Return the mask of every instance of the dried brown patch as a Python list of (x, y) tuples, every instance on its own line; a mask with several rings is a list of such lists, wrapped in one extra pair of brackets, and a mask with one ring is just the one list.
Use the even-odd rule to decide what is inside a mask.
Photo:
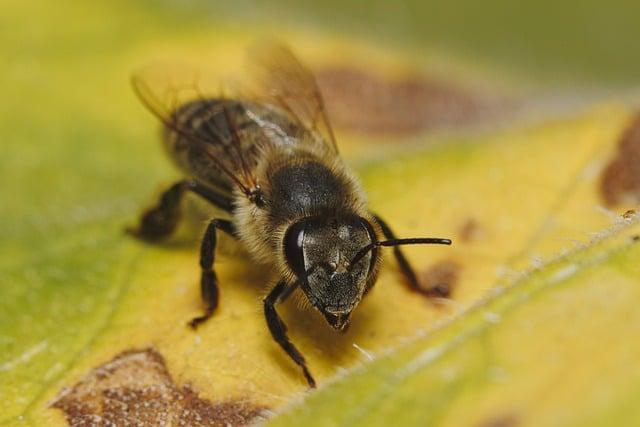
[(265, 408), (240, 401), (231, 400), (213, 403), (198, 396), (197, 392), (187, 386), (179, 387), (174, 383), (168, 372), (163, 357), (153, 349), (125, 351), (105, 364), (94, 369), (72, 388), (64, 389), (51, 406), (63, 410), (71, 426), (133, 425), (140, 426), (236, 426), (249, 424), (262, 418)]
[(473, 218), (469, 218), (465, 220), (459, 228), (458, 233), (459, 237), (462, 242), (469, 242), (477, 240), (482, 236), (482, 230), (478, 221)]
[(490, 419), (485, 421), (478, 424), (478, 427), (514, 427), (518, 425), (518, 419), (512, 414), (504, 414)]
[(634, 119), (629, 127), (625, 130), (618, 143), (617, 157), (613, 159), (601, 174), (600, 190), (605, 203), (609, 206), (631, 204), (636, 204), (640, 203), (640, 113)]
[(421, 274), (421, 283), (424, 288), (428, 290), (430, 296), (445, 298), (450, 297), (453, 290), (458, 281), (462, 267), (458, 262), (451, 260), (442, 260), (429, 268)]
[(385, 79), (366, 70), (354, 67), (341, 66), (321, 69), (316, 71), (316, 77), (324, 97), (331, 120), (336, 126), (369, 134), (390, 133), (412, 134), (436, 128), (465, 126), (481, 123), (493, 118), (501, 117), (513, 111), (516, 103), (512, 100), (486, 94), (439, 80), (416, 74), (408, 75), (395, 80)]

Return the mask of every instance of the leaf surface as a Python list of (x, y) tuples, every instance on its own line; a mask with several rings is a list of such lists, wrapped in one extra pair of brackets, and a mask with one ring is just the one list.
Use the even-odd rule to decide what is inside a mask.
[[(620, 135), (631, 123), (632, 111), (623, 103), (598, 104), (580, 112), (532, 123), (521, 120), (491, 131), (455, 133), (416, 127), (422, 116), (410, 122), (370, 121), (366, 131), (347, 126), (359, 116), (343, 116), (346, 104), (361, 95), (341, 98), (342, 88), (333, 87), (340, 150), (362, 178), (372, 208), (390, 222), (399, 236), (431, 235), (454, 238), (455, 246), (406, 248), (423, 282), (450, 287), (452, 299), (442, 302), (427, 301), (407, 290), (390, 255), (375, 289), (355, 314), (349, 333), (337, 336), (316, 314), (287, 303), (281, 310), (293, 340), (303, 352), (320, 384), (332, 384), (300, 403), (309, 393), (299, 372), (271, 339), (262, 316), (261, 299), (275, 279), (268, 268), (254, 267), (233, 243), (224, 239), (217, 269), (221, 284), (221, 306), (215, 317), (194, 334), (185, 323), (201, 310), (198, 283), (197, 243), (204, 222), (195, 220), (166, 245), (145, 245), (122, 233), (178, 174), (163, 155), (154, 121), (135, 98), (127, 83), (133, 69), (163, 56), (219, 66), (221, 76), (240, 64), (245, 45), (260, 35), (258, 29), (241, 33), (222, 24), (213, 36), (208, 18), (184, 14), (190, 28), (176, 27), (174, 10), (142, 3), (111, 2), (31, 8), (11, 1), (0, 18), (1, 58), (8, 66), (0, 70), (4, 107), (0, 120), (3, 154), (0, 199), (0, 425), (65, 425), (65, 420), (95, 412), (118, 421), (116, 389), (138, 404), (153, 402), (173, 413), (197, 406), (210, 422), (233, 422), (287, 407), (287, 413), (275, 423), (368, 422), (391, 417), (409, 426), (427, 418), (443, 425), (511, 419), (526, 422), (539, 417), (563, 424), (637, 420), (632, 403), (638, 394), (637, 347), (632, 339), (639, 323), (632, 307), (638, 300), (636, 219), (619, 219), (633, 202), (604, 209), (600, 175), (615, 156)], [(403, 112), (428, 111), (439, 86), (427, 78), (419, 90), (408, 91), (407, 73), (423, 75), (426, 60), (386, 52), (361, 42), (291, 32), (297, 52), (321, 73), (334, 66), (332, 82), (348, 76), (334, 73), (336, 64), (367, 72), (385, 99), (406, 99), (407, 92), (419, 93), (415, 104), (391, 104)], [(100, 390), (99, 407), (82, 407), (82, 390)], [(454, 129), (462, 116), (447, 111), (442, 122)], [(467, 100), (467, 88), (455, 86), (448, 93)], [(73, 406), (51, 408), (66, 395)], [(147, 380), (125, 377), (135, 371)], [(480, 111), (477, 105), (456, 111)]]

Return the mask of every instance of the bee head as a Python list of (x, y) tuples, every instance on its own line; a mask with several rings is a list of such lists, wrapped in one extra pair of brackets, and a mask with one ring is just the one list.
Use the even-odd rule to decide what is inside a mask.
[(284, 238), (284, 255), (289, 266), (299, 278), (301, 288), (312, 305), (322, 313), (328, 323), (337, 330), (345, 330), (348, 325), (351, 312), (358, 305), (364, 293), (377, 256), (377, 250), (369, 251), (353, 263), (354, 258), (361, 250), (376, 241), (375, 234), (369, 222), (357, 216), (345, 217), (319, 217), (307, 218), (293, 224), (287, 231)]

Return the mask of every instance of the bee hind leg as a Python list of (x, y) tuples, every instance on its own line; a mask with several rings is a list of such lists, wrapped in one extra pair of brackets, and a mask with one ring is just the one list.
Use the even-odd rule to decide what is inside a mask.
[[(410, 289), (427, 297), (434, 298), (445, 298), (449, 297), (449, 291), (438, 286), (428, 287), (421, 286), (416, 274), (399, 246), (394, 246), (393, 249), (394, 255), (402, 273), (406, 279)], [(395, 239), (397, 238), (387, 223), (383, 219), (376, 215), (373, 215), (376, 221), (380, 226), (386, 239)]]
[(166, 237), (174, 231), (179, 221), (181, 214), (180, 205), (185, 193), (191, 191), (207, 200), (214, 205), (230, 213), (232, 207), (231, 202), (227, 197), (221, 195), (192, 179), (180, 181), (174, 184), (162, 194), (158, 203), (155, 207), (148, 209), (141, 217), (139, 226), (136, 228), (127, 228), (128, 233), (147, 241), (155, 241)]
[(267, 324), (273, 338), (296, 364), (301, 368), (307, 382), (312, 389), (316, 387), (315, 381), (308, 368), (304, 357), (300, 352), (293, 344), (287, 336), (287, 328), (275, 309), (275, 304), (284, 301), (291, 293), (295, 289), (295, 285), (287, 285), (283, 280), (273, 288), (264, 300), (264, 311)]
[(202, 240), (200, 255), (201, 277), (201, 295), (206, 306), (204, 315), (193, 318), (188, 324), (191, 328), (195, 329), (202, 323), (209, 319), (213, 314), (217, 308), (219, 296), (217, 276), (213, 268), (217, 241), (217, 230), (219, 229), (235, 238), (235, 228), (229, 220), (214, 219), (209, 222)]

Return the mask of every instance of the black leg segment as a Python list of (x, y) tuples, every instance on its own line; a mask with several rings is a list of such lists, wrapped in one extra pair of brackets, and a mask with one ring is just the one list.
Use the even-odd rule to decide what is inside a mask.
[(235, 237), (235, 229), (232, 223), (228, 220), (214, 219), (209, 222), (202, 241), (200, 256), (200, 265), (202, 270), (201, 277), (201, 294), (206, 307), (204, 314), (191, 320), (188, 325), (194, 329), (213, 315), (218, 304), (218, 300), (219, 294), (217, 277), (213, 268), (215, 256), (215, 251), (217, 243), (217, 229)]
[[(393, 249), (394, 255), (400, 267), (401, 271), (405, 277), (411, 290), (412, 290), (428, 297), (448, 297), (438, 288), (440, 287), (426, 288), (422, 287), (419, 282), (417, 276), (399, 246), (394, 246)], [(398, 239), (386, 222), (376, 215), (374, 215), (375, 220), (377, 221), (381, 228), (385, 237), (388, 239)]]
[(176, 183), (163, 193), (157, 205), (144, 213), (141, 218), (139, 227), (136, 229), (128, 229), (127, 231), (136, 236), (142, 239), (152, 241), (161, 239), (172, 233), (175, 229), (179, 221), (181, 212), (180, 205), (184, 195), (188, 191), (197, 194), (214, 205), (228, 212), (231, 212), (232, 206), (231, 199), (212, 190), (194, 180), (183, 180)]
[(284, 301), (289, 294), (293, 291), (295, 284), (287, 285), (283, 280), (275, 286), (264, 300), (264, 311), (268, 327), (274, 339), (297, 365), (301, 368), (308, 383), (311, 388), (315, 388), (316, 384), (314, 379), (308, 369), (304, 357), (294, 345), (292, 344), (287, 335), (287, 328), (275, 309), (275, 304)]

